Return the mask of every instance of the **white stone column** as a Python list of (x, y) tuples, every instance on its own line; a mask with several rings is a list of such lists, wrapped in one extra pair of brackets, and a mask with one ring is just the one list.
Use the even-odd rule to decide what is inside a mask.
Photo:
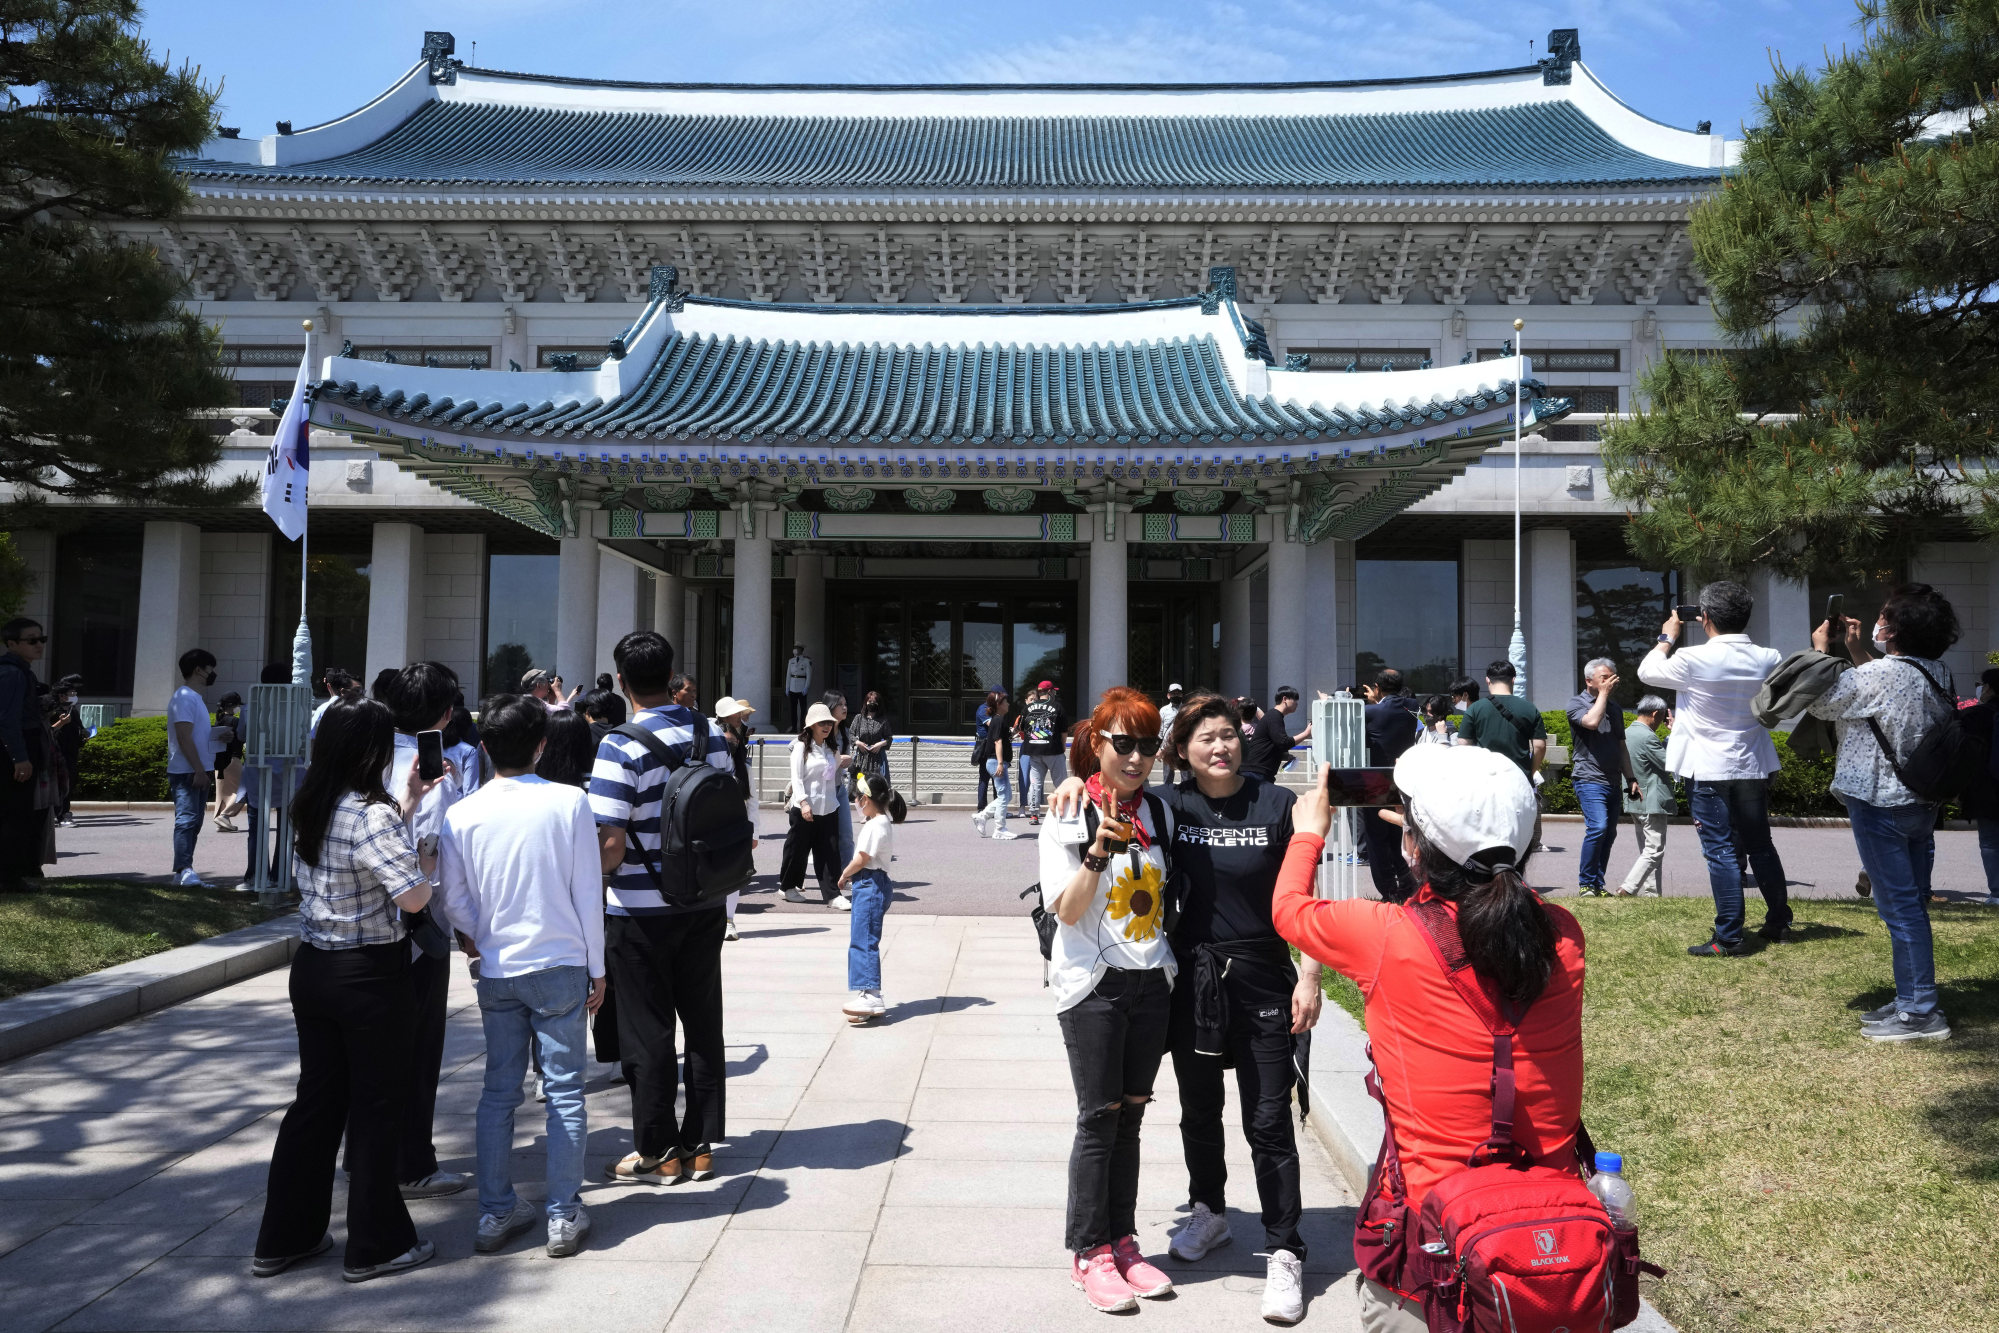
[(1088, 686), (1085, 699), (1073, 699), (1070, 704), (1077, 715), (1090, 708), (1106, 689), (1128, 683), (1128, 580), (1125, 524), (1131, 520), (1126, 506), (1092, 506), (1089, 575), (1089, 616), (1086, 635), (1089, 647)]
[(1305, 584), (1301, 615), (1304, 638), (1304, 668), (1299, 683), (1304, 707), (1316, 698), (1316, 691), (1334, 692), (1352, 672), (1352, 636), (1348, 628), (1352, 611), (1347, 577), (1343, 577), (1342, 562), (1347, 576), (1351, 575), (1350, 543), (1328, 538), (1305, 548)]
[(565, 687), (592, 689), (597, 673), (615, 672), (614, 648), (619, 640), (638, 626), (641, 570), (617, 556), (604, 557), (600, 552), (595, 636), (591, 669), (584, 675), (565, 679)]
[(559, 539), (557, 627), (555, 670), (565, 678), (565, 685), (572, 686), (593, 680), (597, 637), (599, 583), (602, 560), (597, 538), (587, 535)]
[(1241, 697), (1251, 693), (1252, 657), (1251, 581), (1245, 577), (1231, 577), (1223, 580), (1219, 586), (1221, 622), (1220, 671), (1220, 689), (1229, 697)]
[[(1303, 700), (1313, 697), (1305, 687), (1306, 665), (1306, 581), (1307, 547), (1276, 531), (1268, 547), (1268, 586), (1267, 668), (1270, 692), (1274, 700), (1277, 689), (1287, 686), (1301, 690)], [(1273, 515), (1273, 522), (1281, 525), (1281, 519)], [(1334, 610), (1328, 597), (1327, 611)]]
[(1527, 646), (1528, 697), (1541, 711), (1562, 708), (1577, 691), (1577, 652), (1574, 542), (1565, 528), (1536, 528), (1525, 533), (1524, 628)]
[(414, 523), (380, 522), (373, 525), (369, 580), (369, 607), (367, 645), (362, 681), (366, 686), (382, 669), (403, 667), (423, 656), (423, 614), (425, 607), (424, 560), (424, 533)]
[[(768, 531), (768, 514), (756, 514), (757, 531), (749, 537), (739, 531), (734, 543), (732, 634), (732, 679), (725, 685), (729, 694), (751, 703), (765, 720), (778, 717), (771, 681), (772, 544)], [(707, 698), (717, 697), (723, 690), (723, 682), (703, 686)]]
[(674, 642), (676, 664), (685, 664), (683, 669), (690, 669), (705, 659), (703, 639), (704, 605), (710, 595), (705, 589), (694, 588), (685, 590), (681, 641)]
[(676, 663), (692, 661), (694, 645), (685, 635), (685, 584), (678, 575), (655, 570), (653, 589), (653, 620), (655, 629), (669, 640), (670, 645), (675, 649)]
[[(790, 559), (794, 572), (792, 643), (802, 643), (815, 669), (808, 701), (834, 686), (834, 675), (826, 630), (826, 602), (824, 576), (824, 557), (817, 553), (793, 555)], [(849, 700), (850, 710), (858, 712), (859, 700)], [(783, 644), (784, 656), (788, 657), (791, 644)]]
[(174, 522), (146, 522), (144, 529), (132, 710), (138, 716), (165, 714), (172, 692), (181, 685), (177, 661), (183, 652), (198, 646), (200, 603), (201, 534), (197, 525)]
[(1755, 603), (1748, 632), (1755, 643), (1777, 649), (1786, 655), (1810, 648), (1812, 630), (1822, 617), (1823, 609), (1810, 606), (1809, 585), (1800, 581), (1784, 578), (1767, 569), (1757, 569), (1752, 575), (1748, 585)]

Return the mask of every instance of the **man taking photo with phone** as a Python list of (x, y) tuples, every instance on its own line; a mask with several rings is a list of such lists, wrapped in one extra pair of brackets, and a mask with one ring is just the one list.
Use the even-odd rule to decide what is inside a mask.
[(1657, 643), (1638, 668), (1639, 679), (1648, 686), (1679, 691), (1667, 753), (1668, 771), (1689, 780), (1690, 802), (1708, 868), (1717, 913), (1711, 938), (1687, 950), (1696, 957), (1733, 957), (1749, 952), (1743, 938), (1745, 914), (1740, 855), (1747, 858), (1767, 907), (1760, 933), (1772, 945), (1786, 940), (1792, 920), (1784, 872), (1769, 826), (1769, 777), (1781, 767), (1768, 731), (1755, 721), (1751, 706), (1763, 683), (1782, 658), (1777, 650), (1753, 644), (1746, 632), (1755, 601), (1741, 584), (1716, 580), (1700, 590), (1699, 623), (1708, 637), (1701, 645), (1677, 648), (1684, 626), (1680, 607), (1662, 624)]

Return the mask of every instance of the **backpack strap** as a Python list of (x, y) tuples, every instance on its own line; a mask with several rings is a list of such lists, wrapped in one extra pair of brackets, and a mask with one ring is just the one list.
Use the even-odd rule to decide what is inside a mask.
[(1507, 1002), (1490, 993), (1466, 956), (1453, 914), (1442, 902), (1432, 900), (1404, 903), (1404, 911), (1417, 926), (1452, 986), (1491, 1034), (1493, 1046), (1492, 1123), (1490, 1138), (1473, 1150), (1471, 1165), (1480, 1165), (1482, 1154), (1518, 1165), (1528, 1164), (1528, 1153), (1513, 1137), (1516, 1097), (1516, 1079), (1513, 1056), (1513, 1038), (1529, 1006)]
[(1387, 1196), (1400, 1204), (1407, 1200), (1406, 1185), (1395, 1137), (1393, 1118), (1380, 1081), (1370, 1042), (1365, 1043), (1365, 1052), (1370, 1064), (1363, 1080), (1367, 1091), (1381, 1106), (1384, 1121), (1380, 1163), (1383, 1168), (1376, 1183), (1378, 1188), (1385, 1184)]
[[(670, 751), (654, 732), (633, 720), (617, 726), (609, 733), (637, 741), (654, 757), (659, 759), (669, 776), (668, 782), (661, 785), (660, 798), (661, 841), (663, 846), (668, 805), (672, 796), (671, 775), (694, 764), (697, 759), (702, 763), (706, 762), (708, 735), (706, 719), (697, 711), (694, 715), (693, 740), (687, 757), (678, 765), (674, 761)], [(628, 832), (628, 845), (638, 851), (643, 866), (664, 898), (665, 888), (662, 872), (652, 851), (645, 848), (636, 835)]]
[[(1887, 760), (1897, 780), (1913, 793), (1914, 789), (1909, 782), (1889, 740), (1879, 725), (1876, 718), (1871, 715), (1865, 719), (1883, 755)], [(1919, 664), (1905, 657), (1894, 657), (1890, 656), (1879, 660), (1898, 662), (1916, 669), (1951, 711), (1956, 709), (1956, 698), (1947, 691)]]

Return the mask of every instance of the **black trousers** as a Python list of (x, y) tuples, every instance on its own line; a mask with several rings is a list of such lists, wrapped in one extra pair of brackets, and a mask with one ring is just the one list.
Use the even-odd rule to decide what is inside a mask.
[(1169, 1043), (1180, 1093), (1182, 1146), (1189, 1177), (1189, 1202), (1204, 1204), (1219, 1216), (1225, 1208), (1224, 1070), (1234, 1065), (1244, 1135), (1250, 1147), (1268, 1250), (1287, 1249), (1302, 1259), (1307, 1255), (1298, 1228), (1302, 1210), (1299, 1159), (1291, 1110), (1295, 1081), (1290, 999), (1297, 980), (1295, 971), (1238, 959), (1230, 967), (1222, 983), (1230, 1012), (1226, 1055), (1202, 1055), (1195, 1051), (1193, 985), (1184, 983), (1174, 988)]
[(780, 884), (785, 891), (801, 888), (805, 880), (807, 853), (811, 856), (814, 872), (824, 899), (829, 902), (836, 896), (838, 878), (843, 868), (839, 863), (839, 819), (837, 811), (806, 820), (795, 805), (789, 812), (789, 825), (781, 857)]
[(432, 1137), (434, 1116), (445, 1041), (450, 969), (450, 957), (436, 958), (423, 954), (409, 965), (413, 992), (414, 1040), (411, 1062), (409, 1092), (405, 1106), (399, 1154), (398, 1180), (406, 1183), (420, 1180), (440, 1169)]
[(41, 877), (50, 811), (33, 807), (35, 781), (15, 782), (8, 773), (0, 775), (0, 887), (15, 889), (26, 887), (24, 881)]
[[(618, 1044), (624, 1076), (632, 1094), (635, 1148), (649, 1160), (692, 1151), (725, 1137), (725, 1057), (721, 957), (726, 918), (719, 906), (690, 914), (606, 917), (606, 970), (617, 999)], [(675, 1042), (677, 1019), (685, 1039), (684, 1112), (676, 1125), (674, 1104), (682, 1086), (682, 1068)]]
[(1147, 1102), (1124, 1100), (1130, 1097), (1149, 1099), (1166, 1046), (1170, 1012), (1169, 985), (1163, 968), (1135, 971), (1110, 968), (1090, 995), (1058, 1015), (1078, 1103), (1077, 1127), (1069, 1166), (1066, 1247), (1076, 1254), (1136, 1233), (1135, 1213), (1140, 1171), (1140, 1135)]
[(807, 694), (787, 691), (787, 700), (790, 708), (791, 718), (790, 730), (795, 733), (803, 728), (803, 719), (808, 710)]
[(1400, 903), (1414, 894), (1417, 886), (1402, 853), (1403, 829), (1381, 818), (1379, 810), (1369, 808), (1361, 812), (1361, 830), (1367, 846), (1369, 868), (1376, 891), (1382, 900), (1391, 903)]
[(285, 1257), (309, 1250), (328, 1230), (336, 1157), (345, 1134), (349, 1175), (345, 1265), (358, 1268), (392, 1259), (417, 1243), (416, 1232), (398, 1188), (398, 1139), (409, 1079), (413, 1000), (406, 942), (326, 951), (302, 943), (291, 966), (289, 988), (298, 1036), (300, 1067), (296, 1098), (282, 1120), (269, 1170), (266, 1202), (256, 1248), (257, 1257)]

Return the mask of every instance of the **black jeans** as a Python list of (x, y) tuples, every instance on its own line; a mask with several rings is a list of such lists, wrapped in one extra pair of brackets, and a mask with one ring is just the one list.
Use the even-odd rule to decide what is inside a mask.
[(1165, 1049), (1170, 1015), (1169, 984), (1163, 968), (1138, 971), (1110, 968), (1090, 995), (1059, 1014), (1079, 1108), (1069, 1170), (1066, 1247), (1076, 1254), (1136, 1233), (1135, 1213), (1140, 1169), (1140, 1137), (1146, 1102), (1150, 1097)]
[(837, 895), (837, 882), (843, 866), (838, 863), (839, 829), (838, 810), (806, 820), (795, 805), (789, 812), (789, 827), (783, 849), (780, 871), (780, 886), (787, 891), (800, 888), (804, 883), (808, 851), (823, 898), (829, 902)]
[(416, 1232), (398, 1188), (398, 1140), (407, 1090), (413, 1037), (413, 997), (406, 942), (336, 950), (301, 944), (291, 966), (289, 988), (298, 1037), (300, 1068), (296, 1097), (281, 1123), (268, 1174), (267, 1197), (256, 1247), (257, 1257), (284, 1257), (308, 1251), (328, 1230), (336, 1159), (344, 1133), (347, 1145), (348, 1192), (345, 1265), (359, 1268), (392, 1259), (417, 1244)]
[(47, 838), (47, 824), (51, 812), (33, 806), (35, 781), (13, 782), (10, 775), (0, 775), (0, 886), (11, 891), (26, 889), (26, 881), (42, 876), (42, 856)]
[(447, 1005), (451, 969), (449, 957), (434, 958), (424, 953), (409, 965), (413, 992), (414, 1042), (411, 1061), (410, 1089), (405, 1108), (399, 1156), (399, 1180), (406, 1183), (419, 1181), (440, 1169), (432, 1137), (434, 1115), (446, 1035)]
[[(684, 1155), (725, 1137), (725, 1060), (721, 956), (726, 920), (722, 907), (692, 913), (606, 917), (606, 971), (617, 998), (618, 1044), (624, 1076), (632, 1094), (635, 1148), (645, 1158), (657, 1159), (678, 1151)], [(685, 1111), (676, 1125), (674, 1111), (683, 1076), (675, 1041), (676, 1019), (685, 1034)]]
[(1369, 868), (1375, 888), (1382, 901), (1399, 903), (1412, 896), (1417, 887), (1402, 851), (1403, 829), (1382, 819), (1378, 809), (1366, 809), (1361, 812), (1361, 830), (1367, 846)]
[(1227, 1055), (1205, 1055), (1195, 1052), (1193, 986), (1182, 983), (1173, 992), (1170, 1048), (1180, 1093), (1182, 1145), (1189, 1176), (1189, 1199), (1220, 1215), (1225, 1207), (1224, 1069), (1231, 1062), (1235, 1069), (1244, 1135), (1250, 1147), (1268, 1250), (1286, 1249), (1302, 1259), (1307, 1255), (1298, 1227), (1302, 1211), (1299, 1158), (1291, 1111), (1295, 1075), (1290, 997), (1297, 980), (1295, 971), (1237, 958), (1230, 967), (1223, 984), (1229, 1011)]

